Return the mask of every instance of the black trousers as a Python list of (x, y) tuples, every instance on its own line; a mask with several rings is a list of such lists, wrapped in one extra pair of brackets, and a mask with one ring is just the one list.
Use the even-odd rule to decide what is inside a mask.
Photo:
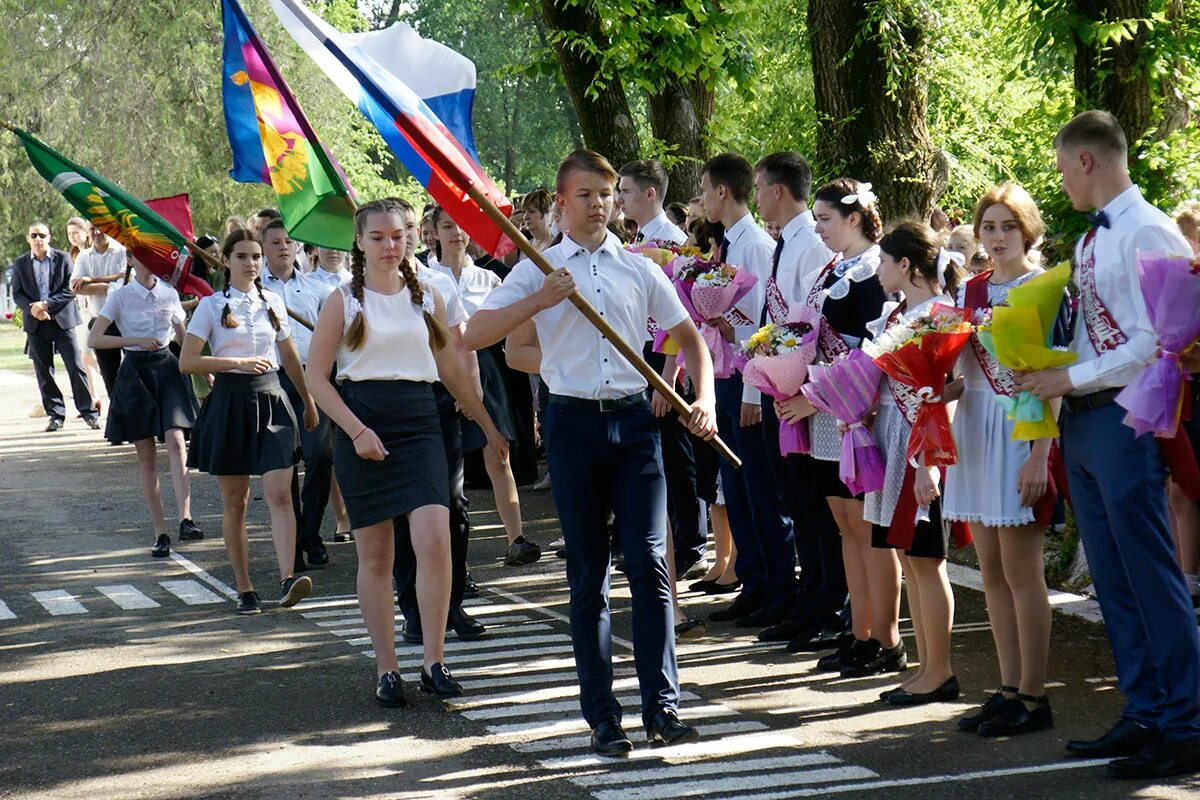
[[(122, 357), (122, 348), (106, 348), (93, 350), (96, 361), (109, 398), (113, 396), (116, 380)], [(116, 323), (110, 323), (109, 328), (105, 331), (105, 335), (120, 336), (121, 332)], [(95, 323), (95, 317), (87, 323), (90, 331)], [(176, 348), (171, 351), (178, 357)]]
[[(461, 423), (461, 417), (455, 410), (453, 397), (439, 382), (435, 387), (435, 394), (450, 474), (450, 538), (452, 569), (450, 608), (461, 607), (465, 588), (467, 552), (469, 533), (468, 501), (465, 494)], [(406, 619), (420, 619), (415, 585), (417, 564), (411, 540), (411, 532), (406, 515), (395, 519), (395, 548), (393, 575), (396, 585), (398, 604)]]
[(333, 428), (330, 418), (320, 410), (318, 427), (310, 433), (303, 427), (304, 405), (302, 398), (284, 371), (280, 369), (278, 373), (281, 386), (287, 394), (293, 409), (299, 429), (305, 472), (302, 486), (297, 469), (293, 471), (291, 490), (297, 525), (296, 547), (298, 553), (323, 543), (320, 531), (329, 501), (333, 470)]
[(64, 397), (54, 378), (54, 354), (57, 350), (63, 360), (70, 383), (76, 408), (84, 420), (97, 417), (93, 400), (87, 385), (86, 375), (74, 330), (61, 328), (55, 321), (39, 323), (35, 329), (26, 333), (29, 354), (33, 363), (44, 410), (50, 418), (65, 421), (65, 404)]
[(812, 456), (792, 454), (783, 463), (785, 494), (795, 525), (795, 545), (800, 569), (799, 588), (792, 616), (794, 620), (832, 628), (848, 620), (848, 606), (849, 598), (843, 562), (841, 537), (826, 498), (816, 488), (811, 475)]

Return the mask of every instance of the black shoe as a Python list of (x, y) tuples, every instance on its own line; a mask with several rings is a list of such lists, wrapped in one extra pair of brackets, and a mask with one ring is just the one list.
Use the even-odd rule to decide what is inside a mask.
[(346, 543), (355, 541), (353, 531), (341, 532), (339, 531), (334, 533), (333, 540), (334, 543)]
[(913, 693), (901, 688), (888, 694), (885, 700), (889, 705), (900, 706), (914, 706), (937, 702), (944, 702), (956, 700), (960, 695), (961, 691), (959, 682), (956, 676), (951, 676), (938, 687), (930, 692), (920, 693)]
[[(1017, 735), (1047, 729), (1053, 727), (1053, 716), (1049, 700), (1045, 695), (1038, 697), (1018, 693), (1017, 698), (1007, 700), (997, 715), (979, 725), (978, 732), (981, 736), (990, 737)], [(1036, 703), (1036, 707), (1031, 711), (1026, 706), (1026, 702)]]
[(182, 541), (194, 541), (204, 539), (204, 534), (198, 527), (191, 518), (185, 518), (179, 522), (179, 539)]
[(243, 615), (251, 615), (260, 614), (262, 610), (261, 606), (261, 602), (256, 592), (252, 591), (247, 591), (238, 593), (236, 613)]
[(633, 750), (633, 744), (623, 729), (618, 719), (613, 717), (596, 724), (598, 725), (591, 731), (591, 745), (594, 752), (599, 755), (610, 757), (623, 757)]
[(681, 722), (675, 710), (671, 708), (662, 708), (653, 715), (646, 727), (647, 735), (647, 741), (653, 746), (664, 746), (699, 740), (700, 735), (698, 730)]
[(788, 642), (810, 630), (812, 626), (808, 623), (794, 620), (786, 620), (775, 625), (766, 628), (760, 631), (757, 636), (759, 641), (768, 642)]
[(486, 633), (486, 626), (471, 617), (460, 606), (450, 609), (447, 626), (455, 631), (459, 639), (478, 639)]
[(688, 618), (687, 620), (674, 626), (675, 639), (692, 640), (702, 638), (706, 635), (707, 630), (705, 622), (698, 618)]
[(316, 543), (304, 549), (304, 554), (310, 567), (319, 568), (325, 568), (330, 562), (328, 552), (323, 542), (318, 539)]
[(48, 432), (55, 432), (61, 430), (64, 424), (62, 419), (51, 419), (47, 424), (45, 431)]
[(743, 592), (726, 608), (710, 615), (709, 619), (713, 622), (732, 622), (755, 612), (764, 606), (764, 602), (761, 597), (747, 594)]
[(844, 665), (851, 662), (857, 645), (866, 646), (867, 642), (860, 642), (851, 635), (848, 639), (843, 641), (834, 652), (821, 657), (816, 664), (816, 670), (824, 672), (840, 672)]
[(907, 668), (907, 656), (902, 642), (891, 648), (883, 648), (878, 646), (878, 642), (869, 640), (875, 643), (878, 649), (873, 657), (855, 661), (844, 665), (841, 671), (841, 676), (845, 678), (856, 678), (889, 672), (904, 672)]
[(407, 702), (404, 696), (402, 683), (399, 673), (392, 671), (385, 674), (379, 678), (375, 695), (378, 701), (382, 706), (390, 708), (403, 707), (407, 706)]
[(159, 558), (169, 557), (171, 540), (167, 534), (159, 534), (155, 544), (151, 551), (152, 557)]
[(792, 652), (817, 652), (837, 648), (847, 643), (852, 642), (854, 638), (852, 633), (841, 628), (830, 628), (826, 627), (810, 634), (802, 634), (790, 640), (787, 645), (787, 651)]
[(1017, 694), (1018, 688), (1009, 686), (1001, 686), (998, 691), (989, 698), (980, 708), (977, 712), (960, 718), (957, 723), (958, 728), (965, 732), (976, 732), (982, 723), (992, 719), (998, 715), (1005, 703), (1009, 700), (1004, 693)]
[(529, 540), (523, 535), (517, 537), (508, 547), (503, 562), (506, 566), (515, 567), (535, 563), (540, 559), (542, 550), (538, 544)]
[(295, 605), (309, 595), (312, 589), (312, 580), (305, 575), (298, 578), (293, 576), (280, 582), (281, 597), (279, 603), (281, 607), (289, 608)]
[(434, 664), (429, 673), (422, 667), (421, 678), (421, 690), (427, 693), (433, 694), (440, 699), (447, 699), (462, 695), (463, 690), (460, 684), (454, 680), (443, 664), (439, 662)]
[(716, 580), (699, 580), (692, 583), (687, 587), (687, 591), (694, 592), (706, 593), (710, 587), (716, 586), (717, 582)]
[(787, 619), (787, 613), (779, 607), (771, 604), (765, 604), (759, 609), (736, 620), (736, 627), (745, 628), (765, 628), (777, 625)]
[(1157, 731), (1142, 726), (1130, 720), (1122, 718), (1107, 732), (1097, 739), (1088, 741), (1082, 740), (1068, 741), (1066, 745), (1068, 751), (1074, 755), (1090, 758), (1119, 758), (1135, 755), (1148, 746), (1157, 743), (1160, 737)]
[(467, 572), (464, 585), (463, 596), (465, 598), (475, 598), (479, 597), (480, 593), (479, 587), (473, 579), (469, 572)]
[(1160, 778), (1193, 773), (1200, 771), (1200, 739), (1181, 741), (1163, 739), (1155, 743), (1148, 745), (1136, 754), (1130, 757), (1116, 759), (1107, 765), (1108, 771), (1116, 777), (1141, 779)]
[(723, 584), (718, 582), (714, 583), (711, 587), (705, 589), (705, 594), (712, 595), (720, 595), (731, 594), (737, 592), (741, 589), (742, 583), (739, 579), (732, 582)]
[(98, 430), (101, 428), (98, 417), (92, 416), (85, 418), (84, 422), (88, 425), (88, 427), (94, 430)]
[(420, 622), (418, 617), (410, 617), (406, 614), (402, 632), (402, 637), (405, 642), (409, 644), (423, 644), (423, 634)]

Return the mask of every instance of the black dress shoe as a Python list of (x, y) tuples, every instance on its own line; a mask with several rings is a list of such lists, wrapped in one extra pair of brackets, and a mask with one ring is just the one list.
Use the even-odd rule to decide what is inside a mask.
[(466, 575), (463, 593), (463, 598), (477, 598), (481, 594), (478, 586), (468, 571)]
[(761, 630), (757, 635), (758, 641), (769, 642), (788, 642), (812, 629), (809, 623), (789, 619)]
[(1018, 691), (1017, 687), (1001, 686), (998, 691), (989, 698), (980, 708), (977, 712), (960, 718), (957, 723), (958, 728), (965, 732), (976, 732), (981, 724), (996, 717), (1009, 698), (1005, 698), (1005, 693), (1016, 695)]
[(857, 678), (890, 672), (904, 672), (907, 668), (907, 657), (902, 641), (890, 648), (878, 647), (878, 642), (872, 639), (878, 648), (872, 656), (865, 656), (844, 664), (841, 670), (841, 676), (845, 678)]
[(824, 628), (812, 634), (801, 634), (788, 642), (787, 648), (788, 652), (818, 652), (824, 650), (836, 649), (844, 644), (851, 643), (854, 638), (852, 633), (839, 628)]
[(786, 611), (772, 604), (766, 604), (758, 610), (737, 619), (735, 623), (738, 628), (758, 628), (762, 629), (776, 625), (786, 620), (788, 615)]
[(817, 663), (815, 670), (825, 672), (840, 672), (844, 665), (851, 662), (856, 646), (866, 646), (867, 642), (860, 642), (852, 636), (842, 642), (835, 651), (820, 658)]
[(334, 533), (333, 540), (334, 543), (346, 543), (354, 541), (354, 536), (352, 531), (346, 531), (344, 532), (338, 531)]
[(447, 699), (462, 695), (463, 690), (460, 684), (454, 680), (443, 664), (439, 662), (434, 664), (428, 672), (422, 667), (421, 678), (421, 690), (434, 695), (440, 699)]
[(185, 518), (179, 522), (179, 539), (182, 541), (193, 541), (204, 539), (204, 534), (198, 527), (191, 518)]
[(322, 541), (318, 541), (314, 544), (304, 549), (309, 567), (322, 568), (328, 566), (330, 561), (327, 549)]
[(913, 693), (901, 688), (892, 692), (885, 698), (885, 702), (894, 706), (914, 706), (937, 702), (946, 702), (956, 700), (960, 695), (961, 691), (959, 682), (956, 676), (951, 676), (933, 691), (922, 693)]
[(48, 423), (45, 429), (46, 432), (55, 432), (61, 430), (63, 427), (63, 421), (59, 419), (51, 419)]
[(764, 606), (764, 602), (761, 597), (747, 594), (743, 592), (726, 608), (710, 615), (709, 620), (715, 622), (732, 622), (755, 612)]
[(698, 730), (681, 722), (675, 710), (670, 708), (662, 708), (654, 714), (647, 725), (647, 740), (654, 746), (662, 746), (671, 745), (698, 740), (700, 735)]
[(402, 637), (405, 642), (409, 644), (423, 644), (423, 635), (419, 616), (415, 616), (411, 617), (406, 615), (402, 631)]
[[(1018, 693), (1017, 698), (1007, 700), (996, 716), (981, 723), (978, 728), (978, 732), (981, 736), (992, 737), (1017, 735), (1047, 729), (1053, 727), (1053, 716), (1048, 697), (1044, 696), (1037, 697)], [(1035, 709), (1029, 710), (1025, 703), (1036, 703)]]
[(388, 708), (403, 707), (407, 705), (400, 676), (397, 672), (392, 671), (385, 674), (379, 678), (376, 691), (376, 698), (381, 705)]
[(168, 534), (159, 534), (155, 544), (151, 551), (152, 557), (159, 558), (169, 557), (171, 540)]
[(633, 744), (616, 718), (612, 717), (597, 724), (591, 733), (591, 745), (594, 752), (599, 755), (610, 757), (623, 757), (633, 750)]
[(1109, 772), (1118, 778), (1154, 779), (1200, 772), (1200, 738), (1184, 741), (1162, 739), (1147, 746), (1133, 756), (1114, 760), (1107, 765)]
[(707, 593), (709, 588), (717, 585), (717, 580), (699, 580), (690, 584), (686, 589), (690, 592), (694, 592)]
[(1077, 740), (1067, 741), (1066, 748), (1071, 754), (1089, 758), (1118, 758), (1135, 755), (1144, 748), (1159, 741), (1159, 733), (1155, 730), (1144, 727), (1130, 720), (1122, 718), (1105, 734), (1094, 740)]
[(454, 630), (459, 639), (478, 639), (486, 633), (486, 628), (483, 624), (471, 617), (460, 606), (450, 609), (447, 626)]
[(741, 589), (742, 583), (739, 579), (735, 581), (723, 584), (719, 582), (714, 583), (711, 587), (705, 589), (705, 594), (712, 595), (720, 595), (731, 594), (737, 592)]

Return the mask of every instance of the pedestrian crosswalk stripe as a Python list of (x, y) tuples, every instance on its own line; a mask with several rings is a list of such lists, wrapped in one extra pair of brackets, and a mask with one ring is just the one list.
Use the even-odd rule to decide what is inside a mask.
[[(464, 710), (495, 705), (524, 704), (542, 702), (568, 697), (578, 696), (579, 690), (578, 683), (537, 689), (529, 689), (519, 692), (509, 692), (490, 694), (478, 694), (471, 692), (465, 700), (453, 702), (449, 705), (457, 710)], [(614, 679), (611, 687), (615, 690), (635, 688), (639, 685), (636, 676)], [(543, 676), (539, 673), (534, 676), (524, 675), (521, 683), (528, 685), (532, 677), (540, 682)], [(477, 682), (459, 680), (466, 690), (469, 685), (479, 689)]]
[(149, 608), (160, 607), (160, 604), (129, 584), (115, 585), (97, 586), (96, 590), (109, 598), (121, 608), (127, 610), (135, 610)]
[[(573, 652), (569, 643), (555, 646), (537, 647), (520, 652), (504, 651), (465, 654), (455, 659), (455, 663), (450, 665), (455, 675), (465, 671), (455, 668), (455, 664), (460, 664), (492, 660), (506, 659), (523, 654), (529, 656), (553, 655)], [(398, 664), (402, 667), (418, 667), (422, 665), (424, 660), (420, 657), (400, 659)], [(405, 648), (414, 646), (405, 644)]]
[(0, 620), (15, 619), (16, 616), (3, 601), (0, 601)]
[[(761, 752), (771, 749), (794, 748), (801, 744), (793, 735), (768, 732), (756, 732), (766, 729), (765, 725), (752, 721), (742, 721), (722, 725), (704, 726), (701, 741), (663, 747), (635, 749), (624, 758), (628, 761), (651, 760), (692, 761), (698, 759)], [(584, 769), (599, 766), (612, 767), (613, 763), (611, 759), (589, 753), (575, 756), (542, 759), (538, 762), (543, 768), (563, 771)], [(571, 743), (577, 748), (590, 745), (590, 740), (581, 739)], [(747, 729), (757, 731), (715, 739), (727, 732), (735, 734)], [(569, 745), (560, 749), (571, 749)]]
[[(518, 630), (524, 631), (531, 630), (547, 630), (552, 629), (548, 625), (531, 621), (526, 617), (518, 616), (489, 618), (487, 622), (487, 634), (491, 635), (500, 631), (508, 632)], [(333, 635), (341, 637), (360, 637), (368, 633), (368, 627), (360, 627), (333, 629), (329, 631)], [(397, 622), (401, 621), (403, 617), (397, 617)], [(359, 645), (365, 642), (359, 640)]]
[(824, 751), (783, 756), (745, 759), (721, 762), (691, 763), (684, 765), (662, 765), (636, 770), (621, 770), (573, 778), (572, 782), (585, 787), (656, 781), (681, 781), (702, 776), (744, 772), (764, 772), (768, 770), (792, 769), (839, 764), (841, 760)]
[[(530, 717), (548, 714), (573, 713), (579, 710), (579, 699), (566, 700), (522, 705), (512, 705), (465, 710), (461, 711), (462, 717), (473, 720), (502, 719), (518, 717)], [(636, 695), (625, 695), (617, 698), (617, 702), (624, 706), (637, 706), (641, 699)], [(700, 699), (695, 694), (688, 692), (680, 692), (680, 700), (688, 701)]]
[[(677, 751), (690, 747), (694, 744), (713, 744), (711, 737), (767, 730), (767, 726), (758, 720), (736, 720), (698, 726), (704, 739), (699, 743), (692, 743), (648, 750), (635, 750), (629, 757), (670, 757)], [(590, 737), (585, 734), (512, 743), (510, 747), (516, 751), (530, 754), (546, 752), (559, 752), (577, 750), (585, 750), (590, 753)], [(609, 766), (613, 764), (612, 759), (600, 759), (600, 763)], [(549, 759), (546, 763), (550, 766), (553, 759)], [(592, 766), (590, 763), (582, 766)]]
[(196, 581), (188, 579), (182, 580), (168, 580), (158, 582), (162, 587), (189, 605), (197, 605), (223, 603), (224, 599)]
[(725, 795), (735, 791), (841, 781), (860, 780), (878, 777), (877, 773), (865, 768), (854, 766), (839, 767), (717, 778), (706, 780), (672, 782), (669, 786), (655, 785), (596, 791), (592, 793), (595, 800), (656, 800), (668, 793), (675, 797), (714, 795)]
[(84, 614), (89, 612), (73, 595), (64, 590), (35, 591), (31, 594), (37, 602), (41, 604), (51, 615), (57, 616), (62, 615)]
[[(581, 717), (573, 717), (554, 721), (540, 721), (488, 726), (488, 731), (495, 735), (520, 735), (528, 737), (547, 736), (575, 731), (587, 731), (588, 726)], [(689, 722), (710, 718), (734, 716), (738, 714), (737, 710), (722, 704), (714, 704), (686, 708), (686, 714)]]

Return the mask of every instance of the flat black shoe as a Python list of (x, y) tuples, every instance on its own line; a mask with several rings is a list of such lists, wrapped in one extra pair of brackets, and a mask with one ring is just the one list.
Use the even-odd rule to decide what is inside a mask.
[(1157, 742), (1149, 745), (1133, 756), (1116, 759), (1107, 765), (1108, 770), (1114, 777), (1136, 779), (1156, 779), (1200, 772), (1200, 739), (1181, 741), (1161, 739)]
[(741, 590), (742, 583), (739, 579), (732, 582), (723, 584), (719, 582), (714, 583), (713, 585), (705, 590), (705, 594), (712, 595), (719, 595), (732, 594)]
[(881, 651), (880, 643), (874, 637), (864, 641), (855, 639), (850, 647), (849, 651), (841, 661), (839, 672), (842, 677), (861, 677), (864, 673), (866, 666), (876, 660)]
[(689, 618), (683, 622), (679, 623), (674, 626), (675, 639), (691, 640), (703, 638), (707, 631), (707, 627), (704, 621), (698, 618)]
[(811, 629), (811, 624), (794, 620), (786, 620), (759, 631), (757, 635), (758, 641), (769, 642), (787, 642)]
[(191, 518), (185, 518), (179, 522), (179, 539), (182, 541), (193, 541), (204, 539), (204, 534), (198, 527)]
[(485, 635), (486, 627), (481, 623), (468, 615), (461, 607), (451, 608), (448, 618), (448, 628), (452, 628), (460, 639), (477, 639)]
[(352, 531), (342, 532), (339, 531), (334, 533), (333, 538), (333, 543), (346, 543), (354, 541), (354, 536)]
[(709, 588), (717, 585), (717, 580), (698, 580), (688, 585), (687, 591), (692, 592), (707, 593)]
[(777, 625), (787, 619), (787, 613), (777, 606), (767, 604), (756, 611), (738, 618), (735, 622), (736, 627), (745, 628), (757, 628), (761, 629)]
[[(816, 665), (816, 670), (824, 672), (839, 672), (845, 664), (850, 662), (852, 653), (858, 641), (852, 635), (849, 640), (842, 643), (835, 651), (820, 658)], [(860, 644), (866, 645), (866, 641)]]
[(329, 565), (330, 561), (328, 552), (323, 542), (318, 541), (317, 543), (305, 549), (305, 556), (310, 567), (319, 568), (323, 568)]
[(404, 695), (402, 683), (399, 673), (392, 671), (385, 674), (379, 678), (375, 695), (378, 701), (382, 706), (390, 708), (403, 707), (408, 706)]
[(1119, 758), (1135, 755), (1148, 746), (1157, 742), (1161, 735), (1155, 730), (1144, 727), (1123, 717), (1112, 728), (1096, 740), (1078, 740), (1068, 741), (1066, 745), (1067, 750), (1074, 755), (1089, 758)]
[(623, 729), (619, 721), (614, 717), (600, 722), (591, 732), (591, 747), (596, 754), (608, 757), (620, 757), (625, 756), (633, 750), (633, 744)]
[(1018, 691), (1016, 687), (1001, 686), (998, 691), (989, 698), (980, 708), (977, 712), (960, 718), (957, 723), (959, 729), (965, 732), (976, 732), (981, 724), (996, 717), (1009, 698), (1005, 698), (1005, 693), (1016, 695)]
[(700, 735), (698, 730), (681, 722), (675, 710), (671, 708), (662, 708), (653, 715), (646, 727), (647, 735), (647, 741), (653, 746), (664, 746), (699, 740)]
[(159, 558), (169, 557), (171, 540), (168, 534), (159, 534), (155, 544), (151, 551), (152, 557)]
[[(1044, 696), (1037, 697), (1020, 694), (1015, 698), (1007, 700), (994, 717), (981, 723), (978, 728), (978, 734), (987, 737), (1009, 736), (1043, 730), (1053, 727), (1053, 716), (1048, 697)], [(1037, 703), (1032, 711), (1026, 707), (1027, 702)]]
[(902, 641), (895, 646), (891, 648), (880, 648), (873, 657), (863, 659), (844, 665), (841, 671), (841, 676), (845, 678), (855, 678), (891, 672), (904, 672), (907, 668), (907, 656)]
[(255, 615), (262, 613), (261, 602), (256, 592), (252, 591), (238, 593), (236, 613), (243, 615)]
[(467, 572), (464, 585), (463, 596), (465, 598), (477, 598), (481, 594), (478, 586), (471, 576), (469, 572)]
[(94, 430), (99, 430), (101, 426), (97, 417), (93, 416), (85, 419), (85, 423), (89, 426), (88, 427)]
[(47, 424), (45, 431), (48, 432), (55, 432), (61, 430), (64, 424), (62, 420), (56, 419), (51, 419)]
[(959, 682), (956, 676), (951, 676), (938, 687), (930, 692), (920, 693), (913, 693), (901, 688), (889, 694), (885, 700), (889, 705), (898, 706), (914, 706), (937, 702), (946, 702), (958, 699), (961, 692)]
[(762, 608), (764, 603), (760, 597), (748, 595), (744, 591), (728, 607), (710, 615), (709, 620), (713, 622), (732, 622), (755, 612)]
[(463, 695), (463, 690), (460, 684), (454, 680), (443, 664), (439, 662), (434, 664), (429, 672), (422, 668), (420, 690), (434, 695), (440, 699), (447, 699)]
[(503, 561), (504, 565), (512, 567), (528, 565), (537, 562), (541, 557), (541, 547), (536, 543), (529, 540), (523, 535), (516, 538), (508, 547)]
[(298, 578), (293, 576), (281, 581), (280, 585), (281, 597), (279, 603), (281, 607), (289, 608), (295, 605), (309, 595), (312, 589), (312, 580), (305, 575)]
[(851, 632), (840, 629), (826, 628), (810, 635), (801, 634), (788, 642), (787, 647), (788, 652), (816, 652), (835, 649), (845, 644), (852, 643), (854, 637)]

